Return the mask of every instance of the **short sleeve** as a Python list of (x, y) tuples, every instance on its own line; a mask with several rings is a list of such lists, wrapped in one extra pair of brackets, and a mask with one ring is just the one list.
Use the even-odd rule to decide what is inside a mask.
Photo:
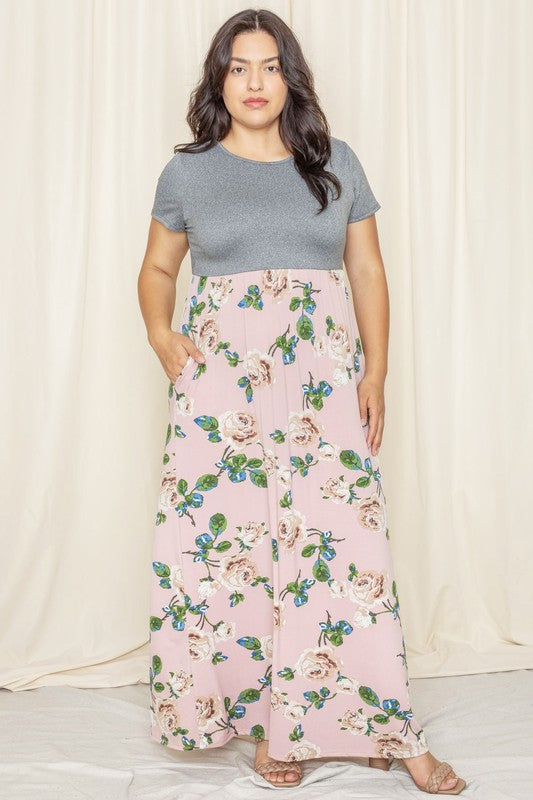
[(184, 189), (184, 182), (181, 169), (180, 154), (176, 153), (172, 159), (165, 165), (158, 179), (151, 215), (169, 229), (173, 231), (185, 231), (186, 227), (184, 218), (182, 196)]
[(349, 184), (352, 188), (353, 192), (353, 201), (347, 222), (350, 223), (360, 220), (371, 215), (381, 208), (381, 206), (374, 195), (364, 170), (356, 154), (350, 146), (345, 142), (346, 147), (347, 167), (349, 178)]

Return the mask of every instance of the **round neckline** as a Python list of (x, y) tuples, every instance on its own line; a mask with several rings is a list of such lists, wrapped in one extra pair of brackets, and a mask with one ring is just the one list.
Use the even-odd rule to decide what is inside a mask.
[(233, 153), (224, 146), (220, 140), (216, 141), (218, 146), (222, 151), (230, 156), (239, 160), (255, 164), (265, 165), (284, 164), (288, 163), (294, 159), (293, 154), (283, 159), (276, 160), (272, 161), (265, 161), (252, 159), (241, 156)]

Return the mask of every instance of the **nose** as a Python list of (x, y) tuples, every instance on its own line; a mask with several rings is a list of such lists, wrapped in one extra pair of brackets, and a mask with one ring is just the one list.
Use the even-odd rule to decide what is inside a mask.
[(248, 82), (248, 86), (251, 92), (262, 88), (262, 82), (260, 78), (260, 73), (258, 70), (261, 68), (252, 68), (249, 73), (250, 77)]

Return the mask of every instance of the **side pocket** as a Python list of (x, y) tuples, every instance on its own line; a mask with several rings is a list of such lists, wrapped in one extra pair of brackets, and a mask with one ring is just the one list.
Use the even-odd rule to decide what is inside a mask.
[(182, 391), (182, 385), (184, 380), (191, 371), (191, 369), (196, 363), (195, 359), (191, 356), (189, 356), (182, 370), (174, 382), (174, 388), (178, 391)]

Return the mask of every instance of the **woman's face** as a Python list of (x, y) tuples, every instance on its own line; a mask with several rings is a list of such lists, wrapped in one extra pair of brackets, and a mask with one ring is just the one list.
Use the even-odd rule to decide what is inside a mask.
[[(284, 105), (288, 90), (282, 75), (276, 40), (263, 30), (238, 34), (233, 41), (232, 56), (223, 86), (222, 95), (227, 109), (232, 118), (244, 126), (256, 129), (267, 127), (277, 119)], [(266, 103), (251, 105), (245, 102), (254, 97), (266, 99)]]

